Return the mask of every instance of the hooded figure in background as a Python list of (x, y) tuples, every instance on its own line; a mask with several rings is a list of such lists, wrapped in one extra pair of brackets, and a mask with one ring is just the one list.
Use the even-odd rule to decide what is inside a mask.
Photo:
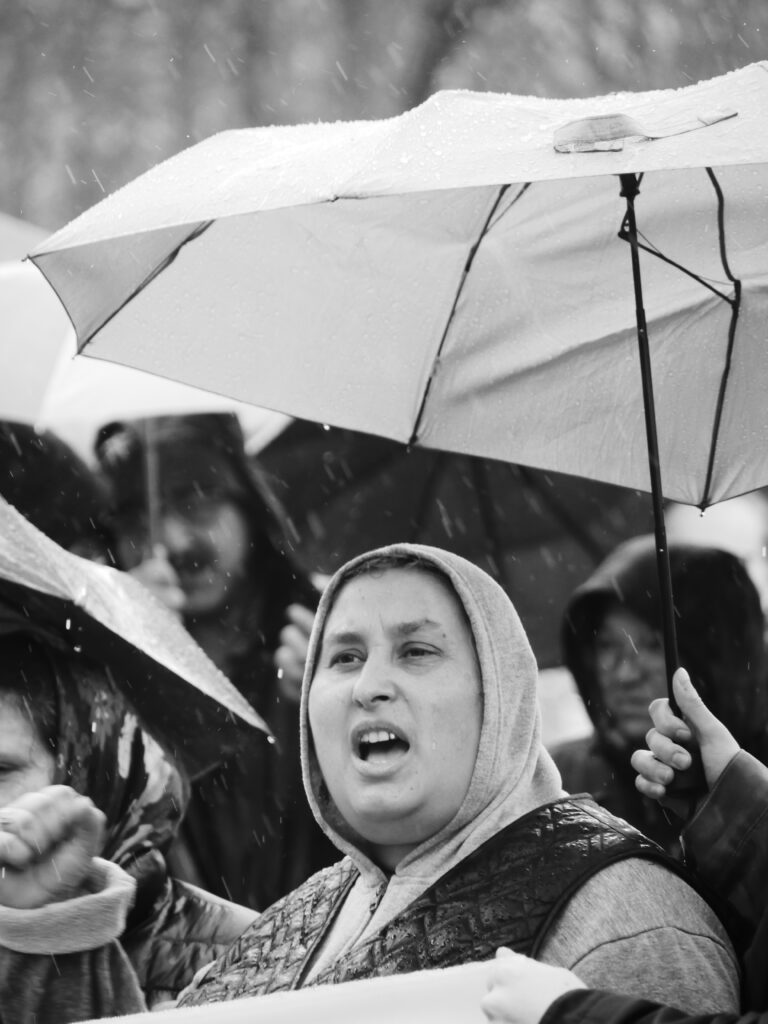
[[(654, 698), (666, 696), (667, 690), (656, 557), (653, 537), (637, 537), (618, 547), (573, 595), (566, 609), (562, 630), (563, 661), (571, 672), (594, 725), (594, 735), (565, 743), (551, 751), (568, 792), (589, 792), (596, 801), (661, 844), (674, 855), (679, 855), (678, 825), (666, 817), (657, 802), (645, 798), (636, 790), (629, 756), (643, 744), (651, 723), (647, 707)], [(768, 692), (763, 634), (763, 618), (759, 596), (741, 560), (728, 552), (693, 544), (671, 543), (669, 549), (680, 664), (688, 670), (693, 683), (711, 710), (729, 729), (742, 747), (764, 762), (768, 753)]]
[(0, 421), (0, 494), (40, 530), (62, 547), (84, 557), (107, 564), (114, 564), (109, 555), (110, 536), (107, 528), (108, 494), (101, 480), (66, 443), (50, 431), (38, 432), (30, 425), (8, 421)]
[(400, 543), (353, 559), (334, 576), (321, 598), (310, 643), (301, 702), (302, 758), (305, 789), (317, 821), (344, 856), (336, 865), (316, 875), (260, 917), (226, 953), (198, 977), (180, 1005), (205, 1004), (268, 992), (486, 960), (503, 944), (560, 966), (575, 966), (588, 983), (694, 1008), (736, 1009), (738, 1002), (738, 975), (732, 947), (716, 915), (682, 878), (676, 865), (644, 837), (585, 798), (564, 795), (557, 770), (542, 745), (536, 693), (537, 666), (522, 625), (507, 595), (485, 572), (458, 556), (434, 548)]
[[(100, 860), (88, 887), (97, 888), (102, 879), (123, 876), (124, 903), (117, 914), (102, 906), (88, 927), (85, 944), (96, 949), (114, 936), (118, 942), (108, 955), (95, 956), (70, 986), (54, 958), (77, 949), (84, 936), (57, 921), (57, 902), (26, 913), (0, 906), (0, 1002), (4, 1022), (77, 1020), (171, 1000), (190, 982), (196, 971), (217, 956), (253, 920), (253, 913), (169, 878), (165, 856), (182, 819), (189, 794), (189, 782), (165, 750), (141, 727), (127, 706), (110, 670), (60, 648), (54, 638), (31, 633), (21, 615), (4, 606), (0, 634), (0, 760), (4, 767), (0, 779), (0, 811), (25, 793), (42, 791), (48, 785), (65, 786), (91, 799), (106, 817)], [(120, 985), (113, 987), (112, 970), (120, 963)]]
[(334, 852), (312, 820), (302, 793), (298, 744), (298, 708), (281, 687), (273, 659), (289, 606), (314, 607), (318, 595), (308, 580), (296, 569), (287, 551), (279, 506), (255, 467), (247, 461), (240, 422), (231, 414), (199, 414), (111, 424), (101, 429), (96, 452), (111, 494), (111, 522), (118, 565), (152, 586), (151, 573), (159, 568), (165, 590), (175, 593), (175, 606), (189, 632), (270, 726), (277, 743), (271, 744), (262, 733), (245, 736), (242, 747), (207, 777), (194, 782), (188, 813), (170, 856), (174, 874), (215, 893), (256, 909), (263, 909), (333, 858)]

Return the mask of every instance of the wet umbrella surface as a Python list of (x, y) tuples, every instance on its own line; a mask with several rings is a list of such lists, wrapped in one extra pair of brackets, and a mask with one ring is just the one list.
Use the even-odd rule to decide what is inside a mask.
[[(305, 418), (429, 447), (497, 459), (650, 490), (646, 409), (636, 353), (639, 318), (628, 243), (637, 241), (656, 398), (661, 474), (666, 498), (704, 506), (768, 483), (768, 374), (764, 326), (768, 319), (768, 155), (768, 64), (757, 64), (684, 89), (563, 101), (467, 92), (437, 93), (421, 106), (393, 120), (257, 129), (222, 133), (168, 160), (82, 215), (34, 251), (32, 256), (62, 300), (75, 326), (80, 350)], [(627, 183), (636, 186), (637, 235), (628, 222)]]
[(249, 726), (268, 731), (267, 726), (224, 675), (212, 663), (171, 613), (127, 574), (87, 561), (67, 552), (42, 534), (0, 497), (0, 632), (14, 631), (19, 625), (115, 669), (115, 681), (145, 726), (183, 762), (193, 777), (214, 765), (237, 740), (239, 729)]

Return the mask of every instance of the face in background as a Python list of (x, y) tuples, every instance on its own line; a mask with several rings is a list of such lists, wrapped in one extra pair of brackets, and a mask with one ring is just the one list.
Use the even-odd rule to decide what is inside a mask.
[(318, 763), (333, 801), (349, 825), (371, 845), (374, 860), (391, 870), (410, 850), (440, 830), (455, 816), (468, 790), (475, 766), (482, 721), (482, 689), (474, 643), (465, 615), (448, 582), (416, 568), (395, 568), (354, 578), (342, 588), (327, 619), (318, 660), (309, 695), (309, 721)]
[(31, 717), (16, 694), (0, 690), (0, 807), (7, 806), (25, 793), (35, 791), (53, 783), (55, 769), (55, 756), (45, 743)]
[[(191, 486), (165, 495), (160, 512), (158, 541), (162, 545), (175, 572), (185, 600), (181, 610), (185, 616), (206, 616), (219, 612), (248, 574), (250, 562), (250, 530), (245, 514), (235, 501), (216, 491), (208, 492)], [(149, 556), (148, 523), (143, 512), (133, 511), (118, 518), (116, 526), (118, 560), (125, 569), (132, 569)]]
[(596, 675), (604, 706), (613, 726), (624, 740), (633, 743), (642, 741), (652, 724), (648, 711), (650, 701), (667, 695), (665, 656), (661, 634), (626, 608), (617, 607), (607, 612), (597, 632), (594, 646)]

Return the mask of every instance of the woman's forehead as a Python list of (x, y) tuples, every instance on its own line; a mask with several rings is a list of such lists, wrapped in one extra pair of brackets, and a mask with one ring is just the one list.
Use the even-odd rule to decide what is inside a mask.
[(629, 608), (620, 605), (616, 605), (609, 608), (604, 615), (598, 627), (598, 633), (602, 635), (606, 634), (637, 635), (655, 634), (657, 630)]
[(343, 583), (336, 595), (326, 621), (326, 632), (345, 621), (365, 621), (370, 618), (383, 617), (394, 624), (424, 621), (425, 625), (446, 623), (463, 616), (464, 610), (453, 588), (447, 579), (419, 568), (410, 566), (389, 568), (373, 573), (360, 574)]

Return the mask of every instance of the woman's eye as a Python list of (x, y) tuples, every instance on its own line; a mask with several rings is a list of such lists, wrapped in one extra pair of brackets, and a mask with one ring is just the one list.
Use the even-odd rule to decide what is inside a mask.
[(343, 666), (352, 665), (358, 663), (362, 658), (361, 653), (354, 651), (340, 651), (331, 655), (329, 662), (330, 666)]
[(419, 660), (434, 654), (437, 652), (432, 648), (419, 645), (409, 645), (403, 652), (404, 656), (415, 660)]

